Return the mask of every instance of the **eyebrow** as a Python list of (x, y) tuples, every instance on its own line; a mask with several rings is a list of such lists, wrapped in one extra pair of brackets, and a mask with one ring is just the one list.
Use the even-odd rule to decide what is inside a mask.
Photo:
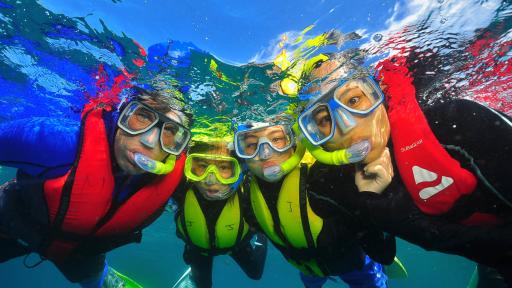
[(245, 134), (243, 139), (246, 140), (249, 138), (257, 138), (255, 139), (259, 138), (259, 137), (253, 134)]

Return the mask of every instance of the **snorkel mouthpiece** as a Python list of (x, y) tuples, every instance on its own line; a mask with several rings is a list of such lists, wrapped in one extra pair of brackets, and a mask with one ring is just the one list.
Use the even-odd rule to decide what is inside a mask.
[(348, 154), (350, 154), (349, 159), (348, 159), (350, 163), (354, 163), (362, 161), (368, 154), (369, 153), (371, 149), (371, 145), (369, 141), (368, 140), (364, 140), (362, 141), (354, 144), (347, 149)]
[(176, 156), (172, 155), (168, 156), (166, 161), (162, 162), (154, 160), (140, 153), (135, 153), (134, 158), (135, 162), (139, 167), (145, 171), (155, 174), (161, 175), (170, 173), (174, 168), (176, 160)]
[(283, 175), (282, 169), (280, 165), (272, 165), (274, 166), (267, 167), (263, 169), (263, 176), (269, 181), (273, 182), (279, 180)]

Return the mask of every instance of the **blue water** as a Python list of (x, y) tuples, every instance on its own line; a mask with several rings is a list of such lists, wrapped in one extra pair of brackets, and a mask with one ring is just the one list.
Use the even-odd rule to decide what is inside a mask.
[[(287, 35), (285, 46), (294, 49), (293, 41), (307, 25), (317, 25), (304, 37), (312, 37), (330, 29), (339, 29), (347, 34), (357, 30), (362, 39), (345, 42), (340, 49), (359, 47), (365, 56), (364, 65), (371, 65), (381, 58), (405, 49), (416, 55), (421, 68), (414, 72), (418, 78), (418, 94), (423, 106), (449, 96), (476, 99), (512, 115), (512, 91), (510, 75), (501, 75), (503, 82), (495, 83), (495, 76), (486, 74), (488, 67), (510, 67), (511, 4), (507, 1), (422, 1), (314, 1), (304, 0), (254, 3), (250, 1), (131, 1), (0, 1), (0, 122), (27, 117), (49, 116), (79, 119), (81, 106), (91, 98), (107, 93), (114, 83), (113, 78), (127, 72), (136, 75), (133, 80), (138, 85), (161, 85), (180, 90), (196, 115), (209, 117), (218, 114), (242, 120), (246, 117), (265, 117), (284, 110), (294, 100), (280, 95), (267, 88), (283, 74), (268, 72), (269, 64), (280, 50), (278, 43)], [(167, 212), (144, 231), (143, 243), (127, 245), (108, 254), (109, 264), (147, 287), (170, 287), (186, 268), (182, 260), (183, 243), (175, 237), (175, 225), (171, 214)], [(391, 287), (465, 287), (476, 264), (459, 257), (426, 251), (403, 241), (398, 242), (398, 256), (408, 269), (409, 279), (390, 281)], [(219, 256), (214, 261), (214, 287), (301, 287), (297, 271), (288, 264), (275, 249), (270, 248), (263, 278), (259, 281), (248, 280), (229, 256)], [(45, 262), (33, 269), (24, 269), (22, 257), (0, 265), (0, 287), (77, 287), (68, 283), (51, 263)], [(0, 167), (0, 184), (14, 177), (14, 169)], [(106, 85), (97, 86), (99, 65), (105, 69)], [(342, 283), (328, 282), (324, 287), (345, 287)], [(136, 64), (139, 58), (146, 64), (140, 67)], [(141, 51), (134, 40), (142, 46), (148, 55)], [(482, 38), (487, 45), (476, 45)], [(166, 81), (151, 82), (155, 77)], [(253, 61), (257, 64), (241, 65)], [(213, 62), (219, 66), (211, 69)], [(32, 255), (30, 262), (38, 259)]]
[[(144, 231), (144, 236), (141, 244), (130, 244), (109, 253), (107, 260), (113, 267), (136, 280), (145, 287), (171, 287), (182, 274), (186, 268), (182, 260), (183, 242), (175, 236), (175, 227), (172, 215), (167, 211), (157, 221)], [(398, 256), (407, 268), (409, 275), (408, 279), (390, 280), (390, 287), (402, 288), (411, 287), (425, 288), (438, 287), (462, 288), (466, 286), (476, 265), (460, 257), (432, 252), (427, 252), (420, 248), (403, 241), (398, 241)], [(220, 256), (215, 258), (214, 263), (213, 282), (215, 287), (251, 287), (258, 288), (281, 287), (302, 287), (297, 271), (287, 263), (276, 249), (270, 248), (263, 276), (260, 281), (249, 280), (234, 261), (228, 256)], [(30, 287), (79, 287), (69, 283), (51, 263), (45, 262), (33, 269), (23, 268), (23, 258), (19, 257), (0, 265), (0, 273), (1, 287), (7, 288)], [(0, 181), (4, 182), (15, 177), (14, 170), (1, 167), (0, 172)], [(341, 282), (337, 283), (330, 281), (323, 287), (348, 287)], [(28, 262), (38, 260), (37, 256), (31, 255)]]

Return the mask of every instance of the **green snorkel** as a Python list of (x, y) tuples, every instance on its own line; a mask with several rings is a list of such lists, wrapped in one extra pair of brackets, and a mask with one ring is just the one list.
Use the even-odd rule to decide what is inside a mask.
[(165, 161), (165, 162), (156, 161), (140, 153), (135, 153), (134, 159), (137, 165), (142, 169), (146, 171), (151, 173), (160, 175), (167, 174), (173, 171), (176, 161), (177, 157), (174, 155), (169, 155)]
[(292, 128), (296, 136), (296, 148), (294, 152), (291, 157), (284, 162), (279, 165), (281, 169), (279, 175), (283, 176), (289, 173), (299, 164), (303, 157), (306, 151), (306, 147), (305, 147), (300, 139), (305, 137), (301, 137), (301, 132), (297, 124), (294, 124)]
[(346, 149), (337, 150), (332, 152), (326, 151), (320, 146), (316, 146), (310, 143), (306, 138), (307, 137), (302, 137), (301, 142), (313, 156), (316, 159), (320, 162), (324, 164), (331, 165), (342, 165), (360, 162), (365, 158), (371, 149), (369, 141), (365, 140), (366, 141), (359, 142)]

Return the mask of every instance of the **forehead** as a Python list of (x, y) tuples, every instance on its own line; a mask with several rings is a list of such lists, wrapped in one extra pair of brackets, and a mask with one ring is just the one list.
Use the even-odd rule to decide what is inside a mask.
[(181, 124), (183, 124), (182, 118), (179, 111), (176, 111), (172, 110), (164, 114), (167, 117), (172, 120)]
[(281, 125), (276, 125), (278, 126), (273, 126), (259, 129), (247, 132), (245, 135), (245, 137), (261, 137), (266, 135), (278, 133), (282, 133), (284, 131), (284, 127)]
[(346, 72), (340, 65), (339, 61), (329, 60), (324, 62), (318, 67), (312, 70), (309, 75), (308, 81), (316, 84), (310, 86), (306, 92), (307, 93), (311, 93), (320, 92), (321, 94), (325, 93), (331, 89), (338, 84), (337, 80), (342, 78)]

